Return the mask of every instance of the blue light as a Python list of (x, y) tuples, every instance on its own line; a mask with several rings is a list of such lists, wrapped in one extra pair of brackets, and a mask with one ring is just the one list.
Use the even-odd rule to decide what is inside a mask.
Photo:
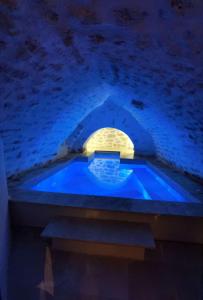
[(126, 169), (120, 168), (120, 159), (121, 158), (117, 159), (116, 159), (94, 158), (92, 162), (88, 165), (88, 174), (89, 172), (95, 176), (97, 181), (108, 186), (115, 187), (125, 182), (132, 173), (134, 171), (131, 169)]
[(111, 157), (110, 159), (104, 158), (94, 158), (91, 162), (79, 160), (74, 160), (65, 167), (32, 187), (33, 190), (42, 191), (62, 193), (101, 196), (111, 196), (115, 197), (148, 200), (155, 200), (181, 202), (189, 202), (196, 201), (180, 188), (166, 178), (156, 173), (156, 171), (149, 166), (144, 164), (126, 164), (120, 163), (120, 159)]

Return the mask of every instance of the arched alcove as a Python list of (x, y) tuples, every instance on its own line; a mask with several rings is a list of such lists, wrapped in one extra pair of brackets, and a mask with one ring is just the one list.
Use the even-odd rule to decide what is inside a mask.
[(120, 152), (120, 156), (123, 158), (133, 158), (134, 156), (134, 145), (129, 136), (122, 131), (115, 128), (105, 127), (107, 128), (102, 128), (92, 133), (83, 146), (84, 154), (88, 156), (92, 154), (96, 151), (115, 151)]
[(78, 125), (72, 133), (67, 138), (64, 145), (65, 149), (69, 149), (70, 152), (81, 152), (84, 144), (86, 140), (90, 137), (92, 133), (102, 128), (115, 128), (123, 132), (129, 136), (132, 142), (136, 148), (136, 155), (147, 156), (155, 156), (155, 147), (154, 142), (152, 137), (143, 127), (131, 113), (124, 108), (118, 105), (113, 101), (107, 101), (91, 111)]
[[(71, 1), (69, 6), (65, 0), (57, 1), (11, 1), (0, 1), (3, 24), (5, 28), (0, 33), (1, 60), (0, 65), (2, 77), (0, 83), (1, 98), (0, 105), (0, 131), (5, 147), (5, 158), (7, 175), (11, 176), (66, 155), (69, 152), (79, 152), (88, 136), (99, 128), (110, 127), (117, 128), (128, 134), (136, 147), (136, 155), (147, 156), (153, 155), (175, 166), (181, 170), (199, 177), (203, 178), (202, 121), (203, 117), (202, 92), (202, 75), (203, 45), (200, 41), (203, 29), (199, 24), (203, 13), (203, 1), (197, 1), (190, 7), (184, 6), (177, 11), (174, 6), (169, 5), (169, 1), (124, 1), (108, 1), (102, 6), (100, 1), (95, 1), (95, 5), (91, 6), (88, 1)], [(70, 21), (70, 32), (64, 33), (68, 17)], [(60, 145), (65, 144), (64, 153), (59, 153)], [(153, 26), (155, 17), (158, 26)], [(27, 15), (31, 26), (27, 26)], [(180, 18), (184, 18), (184, 24), (180, 22)], [(11, 37), (14, 47), (10, 47)], [(174, 26), (175, 30), (170, 29)]]

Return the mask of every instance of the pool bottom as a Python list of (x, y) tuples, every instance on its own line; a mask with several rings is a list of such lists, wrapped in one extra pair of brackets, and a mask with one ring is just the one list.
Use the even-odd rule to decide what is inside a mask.
[(158, 170), (149, 164), (142, 162), (134, 161), (130, 163), (121, 163), (116, 159), (108, 158), (110, 159), (97, 158), (90, 162), (78, 159), (73, 160), (61, 169), (43, 179), (39, 179), (35, 184), (31, 183), (25, 186), (27, 188), (36, 191), (55, 193), (60, 193), (72, 195), (85, 195), (110, 197), (134, 199), (147, 200), (155, 200), (171, 202), (198, 202), (196, 200), (179, 186)]

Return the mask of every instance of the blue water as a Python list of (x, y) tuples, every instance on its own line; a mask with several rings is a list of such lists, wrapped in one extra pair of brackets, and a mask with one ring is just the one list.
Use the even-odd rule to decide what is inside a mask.
[(74, 161), (74, 160), (65, 167), (32, 187), (32, 190), (43, 191), (72, 194), (92, 195), (101, 196), (111, 196), (116, 197), (149, 200), (156, 200), (182, 202), (194, 201), (188, 198), (188, 195), (178, 191), (164, 179), (147, 165), (143, 164), (120, 164), (120, 159), (111, 159), (96, 158), (89, 162), (81, 161)]

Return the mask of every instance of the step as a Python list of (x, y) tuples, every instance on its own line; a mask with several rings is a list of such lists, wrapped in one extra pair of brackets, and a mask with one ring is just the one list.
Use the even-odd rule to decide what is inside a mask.
[(52, 221), (46, 226), (41, 235), (44, 238), (52, 239), (52, 247), (59, 250), (97, 255), (131, 258), (140, 260), (144, 260), (144, 253), (146, 248), (154, 249), (155, 245), (152, 233), (149, 224), (141, 223), (128, 222), (108, 220), (103, 220), (93, 219), (60, 217)]

